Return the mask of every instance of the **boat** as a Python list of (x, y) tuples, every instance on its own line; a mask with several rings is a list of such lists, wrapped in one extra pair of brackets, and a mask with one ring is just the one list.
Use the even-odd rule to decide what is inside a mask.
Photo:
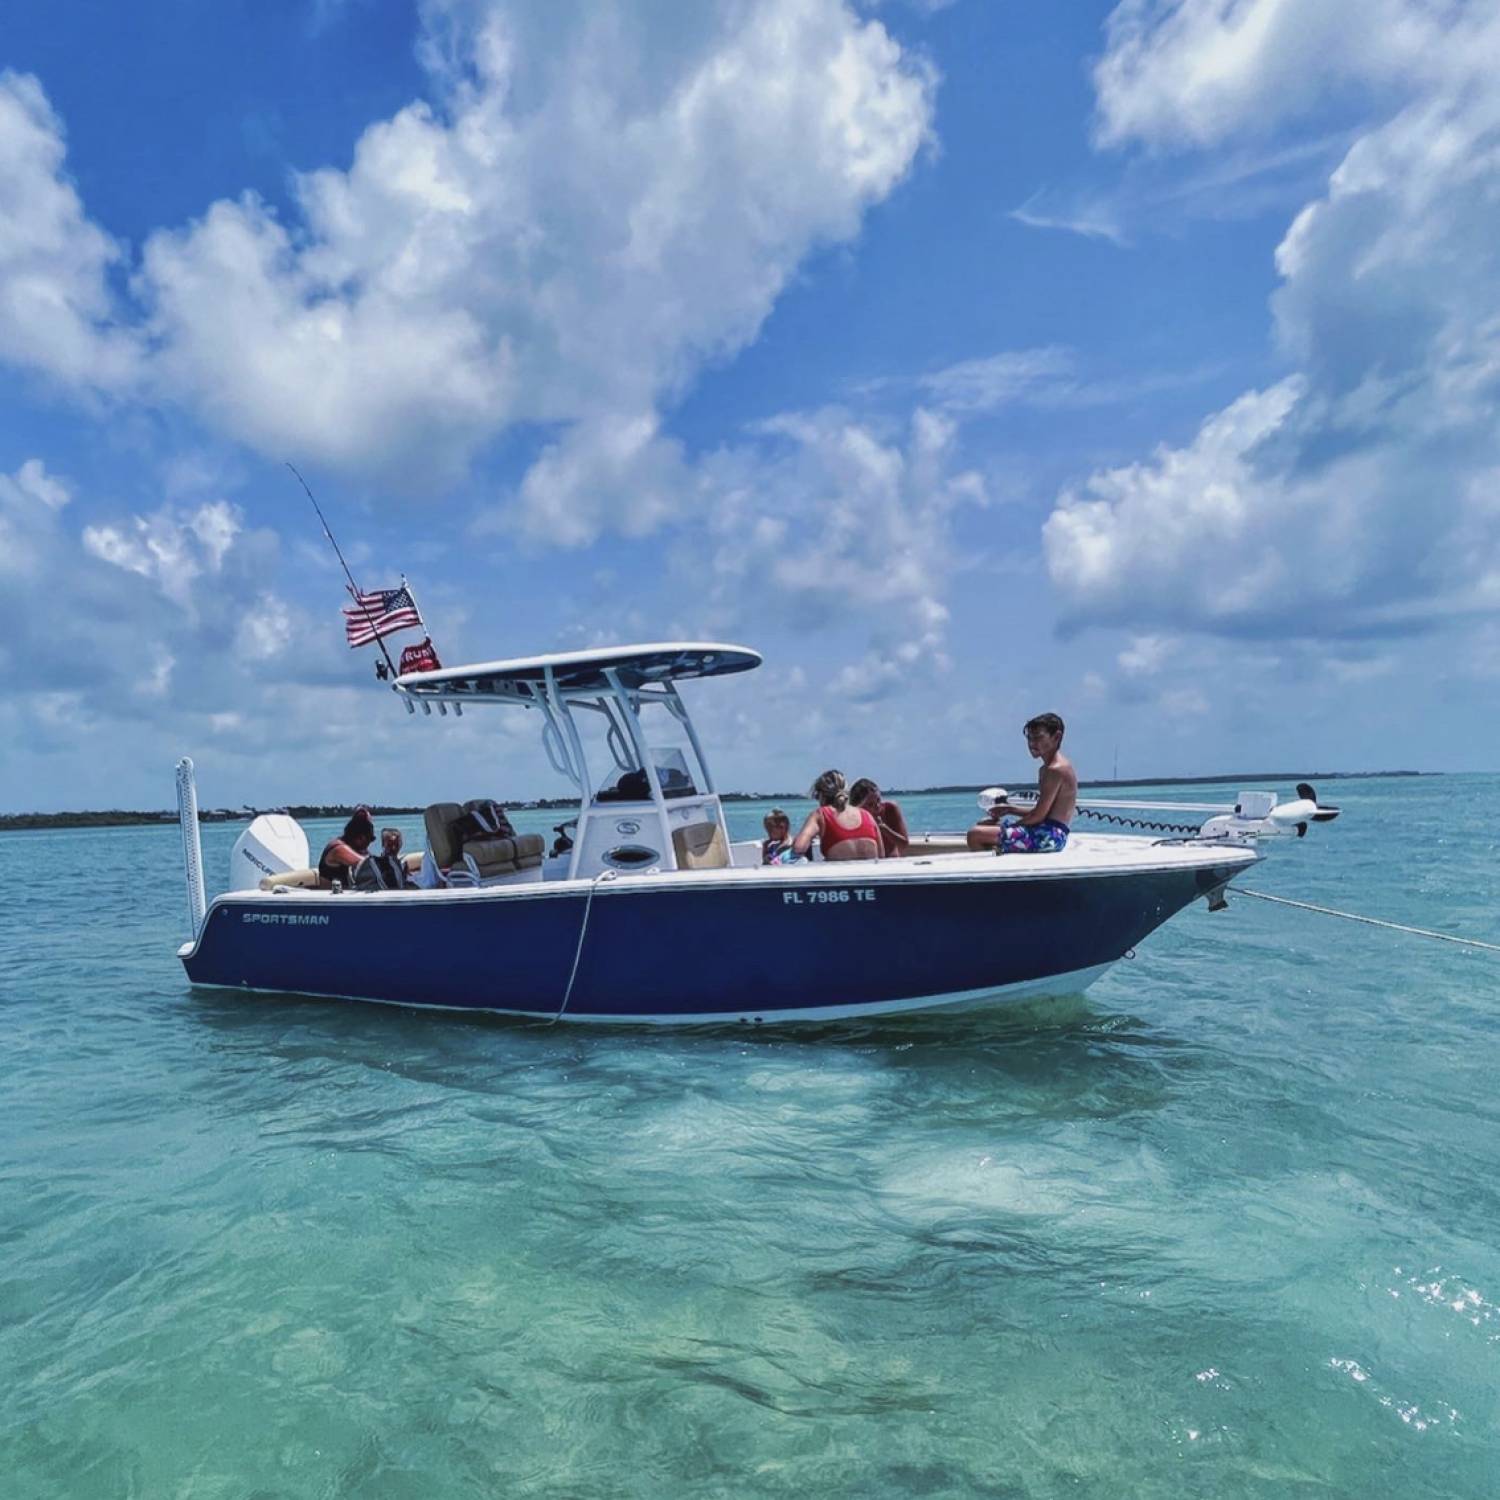
[(192, 760), (178, 763), (178, 787), (192, 937), (178, 952), (192, 987), (295, 994), (590, 1024), (780, 1024), (989, 1006), (1082, 992), (1175, 914), (1199, 899), (1222, 906), (1227, 885), (1261, 860), (1260, 842), (1334, 817), (1306, 786), (1287, 804), (1268, 793), (1242, 793), (1236, 804), (1089, 804), (1206, 810), (1214, 816), (1170, 835), (1075, 832), (1061, 853), (997, 855), (968, 849), (962, 832), (916, 837), (905, 857), (763, 865), (758, 841), (733, 841), (705, 750), (679, 684), (752, 671), (763, 659), (752, 648), (724, 643), (673, 642), (622, 646), (403, 673), (389, 684), (411, 712), (437, 717), (486, 709), (535, 714), (548, 759), (579, 800), (549, 851), (538, 836), (493, 836), (441, 849), (464, 813), (457, 803), (427, 809), (426, 888), (364, 891), (317, 888), (303, 831), (288, 816), (257, 817), (233, 851), (230, 889), (205, 901)]

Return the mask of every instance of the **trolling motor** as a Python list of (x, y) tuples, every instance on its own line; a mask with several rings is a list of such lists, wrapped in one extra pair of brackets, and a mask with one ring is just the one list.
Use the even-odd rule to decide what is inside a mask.
[[(1341, 814), (1338, 806), (1319, 804), (1314, 786), (1305, 782), (1296, 784), (1296, 798), (1280, 803), (1271, 791), (1241, 791), (1232, 807), (1220, 804), (1079, 798), (1077, 813), (1119, 826), (1175, 836), (1172, 841), (1202, 842), (1207, 841), (1246, 844), (1265, 837), (1304, 837), (1312, 824), (1331, 822)], [(1036, 794), (1029, 791), (1008, 795), (1002, 787), (988, 787), (978, 794), (979, 807), (986, 812), (1006, 800), (1017, 806), (1035, 803)], [(1187, 821), (1163, 821), (1164, 814), (1214, 814), (1199, 826)]]
[(1319, 804), (1314, 786), (1304, 782), (1296, 784), (1296, 799), (1279, 804), (1273, 792), (1243, 791), (1239, 794), (1233, 812), (1214, 816), (1204, 823), (1198, 833), (1197, 838), (1242, 842), (1265, 837), (1305, 837), (1311, 824), (1331, 822), (1339, 816), (1341, 810), (1336, 806)]

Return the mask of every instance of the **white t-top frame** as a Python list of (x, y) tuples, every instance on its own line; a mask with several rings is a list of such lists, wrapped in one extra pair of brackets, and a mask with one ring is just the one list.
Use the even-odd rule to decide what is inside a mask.
[[(760, 656), (744, 647), (668, 643), (656, 646), (626, 647), (407, 675), (393, 684), (410, 705), (420, 701), (426, 711), (484, 703), (511, 703), (538, 710), (543, 720), (543, 745), (551, 764), (580, 794), (580, 810), (566, 878), (590, 878), (609, 871), (642, 873), (679, 868), (673, 834), (705, 823), (718, 827), (727, 859), (730, 837), (712, 772), (690, 713), (675, 687), (677, 677), (718, 675), (759, 666)], [(658, 746), (651, 746), (641, 713), (658, 705), (682, 728), (696, 766), (688, 769), (689, 789), (664, 786)], [(603, 741), (613, 765), (607, 769), (591, 765), (578, 719), (581, 714), (599, 714), (604, 722)], [(598, 800), (624, 773), (644, 773), (646, 797)]]

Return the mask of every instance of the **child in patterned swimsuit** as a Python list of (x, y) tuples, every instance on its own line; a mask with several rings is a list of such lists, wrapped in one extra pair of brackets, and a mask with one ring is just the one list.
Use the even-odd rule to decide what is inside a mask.
[(763, 818), (763, 826), (767, 836), (762, 842), (761, 848), (762, 864), (792, 863), (795, 857), (791, 849), (790, 817), (781, 808), (774, 808)]
[[(967, 838), (969, 849), (993, 849), (998, 853), (1058, 853), (1066, 846), (1072, 817), (1076, 814), (1078, 780), (1074, 766), (1060, 751), (1065, 725), (1057, 714), (1046, 713), (1029, 720), (1024, 728), (1029, 753), (1040, 761), (1037, 803), (1025, 809), (1002, 801), (991, 808), (988, 817), (970, 829)], [(1020, 820), (1008, 825), (1001, 821), (1008, 814)]]

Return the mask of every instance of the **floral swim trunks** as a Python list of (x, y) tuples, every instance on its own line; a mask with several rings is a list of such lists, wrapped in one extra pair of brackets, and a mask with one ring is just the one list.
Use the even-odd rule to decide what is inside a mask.
[(1047, 853), (1061, 852), (1065, 847), (1069, 836), (1069, 825), (1051, 819), (1045, 819), (1035, 825), (1027, 826), (1016, 822), (1003, 825), (996, 849), (997, 855), (1008, 852)]

